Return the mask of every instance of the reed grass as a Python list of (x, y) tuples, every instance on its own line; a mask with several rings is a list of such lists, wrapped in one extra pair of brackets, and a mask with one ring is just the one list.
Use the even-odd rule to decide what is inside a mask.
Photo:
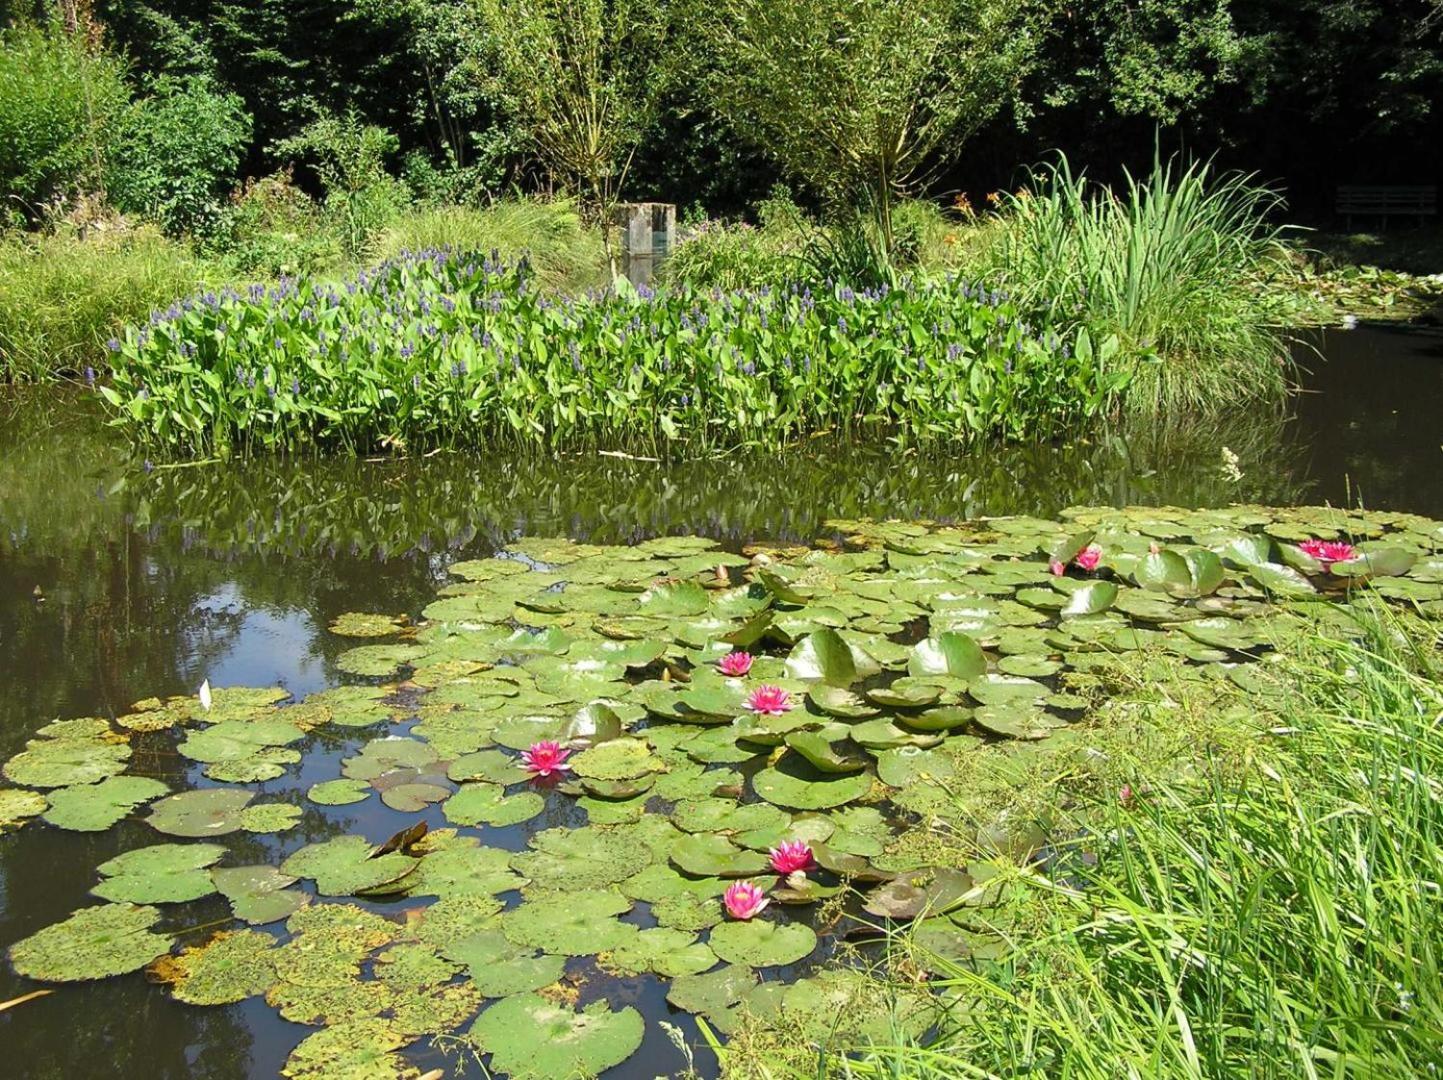
[(1025, 307), (1054, 319), (1075, 317), (1116, 334), (1135, 366), (1127, 398), (1133, 412), (1162, 416), (1215, 412), (1261, 399), (1278, 399), (1290, 385), (1287, 327), (1297, 303), (1282, 228), (1272, 223), (1282, 199), (1244, 174), (1216, 172), (1208, 163), (1157, 162), (1146, 177), (1129, 176), (1116, 194), (1073, 172), (1064, 156), (1037, 171), (1031, 185), (1003, 200), (1003, 228), (984, 261), (989, 277), (1014, 293)]

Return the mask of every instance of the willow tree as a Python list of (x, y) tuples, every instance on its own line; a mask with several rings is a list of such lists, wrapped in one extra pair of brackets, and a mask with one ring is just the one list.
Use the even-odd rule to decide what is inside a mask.
[(487, 87), (520, 129), (539, 159), (554, 175), (574, 183), (595, 212), (603, 211), (616, 196), (636, 147), (651, 120), (660, 88), (667, 4), (641, 0), (476, 0), (485, 25), (491, 69)]
[(710, 58), (707, 92), (714, 107), (738, 134), (754, 138), (783, 168), (824, 195), (864, 201), (875, 214), (885, 249), (893, 247), (892, 204), (897, 195), (921, 179), (928, 165), (946, 159), (1012, 98), (1034, 50), (1022, 2), (1005, 0), (698, 0), (696, 11)]

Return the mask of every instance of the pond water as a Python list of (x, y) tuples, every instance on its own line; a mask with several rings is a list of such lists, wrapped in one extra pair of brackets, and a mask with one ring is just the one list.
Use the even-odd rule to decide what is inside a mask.
[[(218, 686), (282, 686), (298, 697), (342, 682), (336, 657), (355, 643), (325, 633), (328, 621), (347, 610), (419, 615), (457, 560), (485, 557), (514, 537), (555, 535), (620, 544), (681, 532), (708, 535), (734, 550), (757, 540), (811, 541), (836, 517), (956, 520), (1003, 514), (1052, 515), (1070, 505), (1358, 504), (1443, 518), (1443, 335), (1372, 327), (1327, 335), (1301, 354), (1308, 390), (1282, 411), (1258, 410), (1185, 430), (1105, 434), (1078, 445), (924, 455), (881, 447), (847, 449), (822, 437), (793, 454), (666, 464), (615, 457), (494, 459), (445, 455), (404, 462), (277, 461), (150, 468), (129, 458), (88, 402), (71, 394), (18, 394), (0, 403), (0, 761), (19, 751), (33, 731), (56, 717), (115, 716), (143, 697), (193, 693), (203, 678)], [(269, 1077), (310, 1029), (285, 1021), (259, 998), (223, 1008), (189, 1008), (136, 974), (102, 982), (62, 987), (53, 995), (0, 1014), (0, 1034), (11, 1075), (37, 1077), (93, 1070), (120, 1077)], [(133, 820), (104, 833), (69, 833), (37, 825), (0, 840), (0, 948), (87, 904), (97, 864), (123, 850), (161, 839)], [(371, 803), (306, 817), (299, 830), (237, 841), (255, 863), (343, 832), (362, 832), (377, 843), (415, 819)], [(647, 1077), (679, 1073), (685, 1061), (653, 1020), (675, 1023), (696, 1043), (693, 1021), (669, 1008), (659, 983), (628, 983), (648, 1024), (645, 1045), (616, 1075)], [(274, 797), (297, 802), (309, 783), (334, 777), (349, 744), (337, 738), (306, 758), (302, 772), (265, 788)], [(0, 963), (0, 1002), (35, 988)], [(190, 776), (188, 762), (156, 760), (153, 772), (162, 778)], [(422, 1069), (459, 1063), (412, 1049), (407, 1055)], [(204, 909), (223, 920), (225, 906)]]

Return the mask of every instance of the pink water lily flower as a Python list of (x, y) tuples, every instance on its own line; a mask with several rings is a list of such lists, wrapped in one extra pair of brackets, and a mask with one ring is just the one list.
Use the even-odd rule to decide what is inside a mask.
[(1093, 543), (1088, 545), (1074, 557), (1073, 561), (1076, 566), (1085, 571), (1090, 572), (1096, 570), (1101, 560), (1103, 550), (1100, 545)]
[(753, 690), (747, 698), (746, 707), (753, 712), (764, 715), (780, 715), (794, 708), (788, 692), (780, 687), (769, 685), (764, 685)]
[(734, 919), (749, 920), (766, 908), (770, 902), (761, 888), (749, 881), (738, 881), (729, 886), (724, 893), (724, 904), (729, 915)]
[(1049, 562), (1049, 572), (1054, 576), (1062, 576), (1065, 571), (1065, 565), (1059, 560), (1054, 559)]
[(1300, 551), (1326, 566), (1336, 562), (1351, 560), (1356, 557), (1356, 552), (1352, 545), (1345, 542), (1310, 539), (1297, 545)]
[(563, 749), (557, 741), (545, 740), (533, 744), (521, 754), (522, 764), (525, 769), (537, 776), (548, 777), (554, 774), (569, 771), (570, 766), (564, 763), (571, 753), (569, 749)]
[(806, 871), (816, 866), (812, 850), (806, 842), (801, 840), (784, 841), (769, 852), (771, 867), (780, 874), (788, 875), (796, 871)]
[(747, 675), (753, 665), (753, 658), (751, 654), (745, 651), (733, 651), (721, 657), (718, 662), (718, 668), (722, 674), (732, 677), (741, 677)]

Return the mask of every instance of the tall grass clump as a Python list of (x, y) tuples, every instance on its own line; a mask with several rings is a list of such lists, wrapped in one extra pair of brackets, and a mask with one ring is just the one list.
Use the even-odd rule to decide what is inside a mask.
[(1283, 290), (1269, 288), (1273, 278), (1286, 278), (1288, 254), (1270, 217), (1281, 205), (1280, 197), (1243, 174), (1217, 173), (1207, 163), (1156, 162), (1150, 174), (1141, 179), (1129, 175), (1117, 194), (1072, 172), (1065, 157), (1039, 170), (1031, 186), (1003, 200), (1007, 223), (987, 260), (988, 280), (999, 282), (1031, 310), (1064, 319), (1069, 313), (1116, 334), (1136, 366), (1127, 398), (1131, 410), (1148, 415), (1212, 412), (1256, 399), (1280, 397), (1290, 384), (1285, 326), (1290, 301)]
[(121, 334), (126, 325), (145, 318), (151, 310), (193, 290), (207, 278), (207, 267), (184, 246), (166, 238), (151, 226), (134, 227), (118, 221), (104, 231), (10, 234), (0, 241), (0, 380), (40, 380), (58, 372), (82, 373), (88, 367), (103, 368), (109, 357), (105, 343)]
[(102, 388), (121, 426), (147, 446), (181, 452), (475, 446), (774, 447), (808, 434), (871, 431), (906, 441), (1048, 438), (1109, 411), (1123, 380), (1111, 362), (1116, 345), (1080, 331), (1068, 338), (1031, 326), (1000, 295), (953, 280), (858, 292), (842, 286), (815, 293), (804, 286), (751, 292), (621, 290), (559, 300), (539, 290), (526, 263), (511, 268), (470, 253), (435, 251), (391, 260), (343, 284), (285, 279), (276, 286), (209, 292), (156, 312), (120, 341), (112, 384)]
[(542, 288), (557, 292), (576, 293), (604, 285), (609, 277), (603, 240), (598, 230), (584, 222), (576, 204), (570, 200), (508, 199), (484, 208), (453, 206), (414, 208), (399, 215), (372, 239), (371, 254), (378, 260), (394, 259), (408, 252), (445, 249), (487, 255), (513, 263), (525, 256)]
[(1021, 872), (1019, 910), (1009, 916), (1012, 957), (998, 966), (928, 959), (956, 1007), (929, 1044), (903, 1038), (856, 1061), (836, 1060), (829, 1076), (891, 1077), (1040, 1075), (1077, 1078), (1356, 1077), (1433, 1076), (1443, 1067), (1443, 673), (1436, 626), (1365, 608), (1352, 636), (1346, 627), (1305, 643), (1287, 667), (1288, 692), (1249, 753), (1226, 755), (1195, 752), (1165, 777), (1139, 774), (1123, 792), (1104, 792), (1090, 830), (1076, 843), (1097, 861), (1061, 860), (1065, 873)]

